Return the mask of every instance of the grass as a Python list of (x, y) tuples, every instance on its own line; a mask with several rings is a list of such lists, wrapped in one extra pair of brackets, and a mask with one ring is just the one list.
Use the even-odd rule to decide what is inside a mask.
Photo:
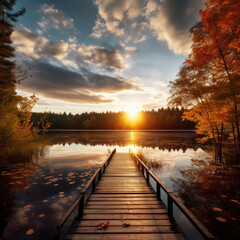
[(162, 159), (151, 158), (144, 153), (142, 149), (138, 149), (136, 154), (139, 158), (140, 159), (150, 168), (153, 168), (158, 170), (162, 170), (163, 168), (166, 164)]

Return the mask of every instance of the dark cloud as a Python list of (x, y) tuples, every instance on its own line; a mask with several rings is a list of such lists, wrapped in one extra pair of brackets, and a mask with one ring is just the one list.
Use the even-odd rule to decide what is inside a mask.
[(69, 53), (68, 48), (68, 43), (65, 42), (61, 40), (61, 41), (56, 42), (48, 41), (43, 47), (41, 51), (41, 52), (46, 54), (47, 55), (59, 60), (65, 58), (68, 54)]
[(176, 0), (167, 0), (161, 5), (164, 9), (166, 16), (168, 16), (169, 22), (173, 26), (178, 29), (185, 29), (190, 30), (188, 29), (192, 27), (193, 23), (200, 19), (199, 14), (198, 14), (200, 9), (204, 6), (204, 0), (180, 0), (182, 1)]
[(30, 79), (28, 79), (21, 84), (19, 88), (25, 91), (42, 95), (46, 97), (51, 98), (58, 99), (70, 102), (81, 103), (89, 103), (93, 104), (102, 103), (108, 103), (114, 100), (111, 98), (107, 98), (103, 93), (115, 93), (120, 92), (124, 90), (135, 90), (140, 91), (139, 87), (135, 85), (129, 81), (121, 77), (117, 78), (112, 77), (104, 75), (93, 73), (86, 69), (84, 69), (80, 72), (74, 72), (67, 69), (63, 67), (58, 67), (45, 62), (34, 60), (36, 61), (25, 62), (24, 64), (29, 68), (31, 73), (33, 77)]
[(78, 62), (87, 64), (88, 66), (92, 66), (101, 67), (109, 71), (119, 70), (123, 70), (126, 68), (127, 60), (129, 56), (126, 54), (124, 54), (118, 46), (114, 47), (106, 47), (91, 45), (87, 46), (83, 45), (79, 47), (78, 52), (76, 59)]
[(203, 7), (204, 0), (181, 0), (183, 1), (175, 0), (166, 0), (168, 1), (163, 1), (157, 5), (153, 11), (148, 13), (148, 17), (150, 28), (153, 32), (159, 41), (166, 41), (170, 50), (171, 50), (176, 54), (188, 54), (190, 50), (191, 42), (189, 32), (189, 28), (194, 25), (194, 23), (200, 19), (198, 14), (199, 10)]

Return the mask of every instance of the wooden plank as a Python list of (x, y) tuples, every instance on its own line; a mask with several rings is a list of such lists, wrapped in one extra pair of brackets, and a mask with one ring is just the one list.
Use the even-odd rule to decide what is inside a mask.
[(125, 190), (132, 190), (137, 189), (135, 190), (151, 191), (151, 192), (153, 191), (148, 188), (150, 187), (144, 186), (125, 186), (124, 188), (121, 186), (99, 186), (95, 188), (101, 190), (115, 189), (124, 191)]
[(151, 197), (155, 197), (156, 199), (156, 195), (155, 193), (151, 193), (137, 194), (126, 194), (122, 193), (124, 194), (118, 193), (119, 194), (106, 193), (104, 194), (100, 193), (96, 193), (96, 192), (90, 196), (95, 197), (108, 197), (112, 198), (115, 197), (113, 198), (126, 197), (142, 197), (146, 198)]
[[(128, 154), (122, 153), (114, 156), (102, 177), (100, 182), (96, 186), (95, 191), (86, 202), (81, 221), (77, 220), (73, 223), (68, 235), (66, 239), (92, 240), (96, 239), (107, 240), (122, 240), (126, 239), (133, 240), (133, 239), (140, 240), (154, 240), (158, 239), (169, 240), (184, 239), (184, 235), (180, 233), (179, 227), (172, 221), (170, 221), (167, 210), (163, 204), (157, 199), (154, 191), (146, 182), (135, 163)], [(109, 226), (103, 230), (97, 230), (97, 224), (109, 221)], [(123, 223), (131, 224), (127, 227), (123, 227)]]
[(112, 174), (107, 174), (107, 172), (105, 176), (110, 177), (136, 177), (137, 176), (142, 177), (142, 174), (138, 173), (139, 174), (121, 174), (116, 172), (116, 174), (110, 173)]
[(130, 225), (129, 227), (117, 226), (111, 226), (109, 223), (109, 225), (106, 229), (102, 230), (97, 230), (97, 226), (84, 226), (74, 227), (70, 228), (69, 234), (70, 233), (97, 233), (95, 232), (100, 233), (102, 232), (107, 233), (140, 233), (176, 233), (180, 232), (178, 227), (176, 225), (175, 227), (171, 226), (162, 225), (154, 226), (134, 226)]
[(136, 220), (146, 219), (153, 220), (169, 219), (168, 215), (166, 213), (160, 214), (105, 214), (91, 214), (87, 213), (89, 214), (83, 214), (82, 220), (83, 219), (91, 219), (106, 220), (116, 219), (121, 220), (135, 219)]
[(132, 234), (111, 234), (100, 233), (96, 234), (69, 234), (64, 238), (67, 240), (183, 240), (185, 239), (183, 235), (182, 234), (174, 233), (160, 234), (136, 234), (138, 233)]
[[(150, 226), (167, 225), (172, 225), (172, 223), (171, 221), (167, 219), (162, 219), (164, 220), (110, 220), (111, 227), (112, 226), (122, 226), (123, 223), (127, 223), (133, 226)], [(80, 220), (78, 221), (74, 221), (73, 226), (96, 226), (100, 223), (102, 223), (98, 220)]]
[(96, 201), (117, 201), (115, 200), (120, 201), (144, 201), (148, 202), (148, 200), (151, 201), (157, 201), (157, 198), (156, 197), (146, 198), (138, 197), (140, 198), (134, 197), (136, 198), (126, 198), (128, 197), (122, 198), (123, 197), (117, 198), (110, 198), (108, 197), (104, 198), (100, 198), (90, 197), (89, 200)]
[(120, 205), (113, 204), (109, 205), (103, 204), (99, 204), (91, 205), (87, 204), (86, 206), (85, 204), (85, 209), (103, 209), (101, 208), (110, 209), (153, 209), (166, 208), (162, 205), (158, 204), (149, 204), (151, 205), (144, 204), (146, 205), (138, 204), (118, 204)]
[(138, 188), (140, 189), (130, 188), (123, 188), (125, 189), (117, 188), (96, 188), (96, 190), (95, 191), (99, 193), (105, 193), (103, 192), (114, 193), (141, 193), (146, 192), (150, 193), (153, 191), (149, 189), (144, 189)]
[(127, 183), (110, 181), (108, 182), (100, 182), (98, 185), (98, 187), (105, 187), (110, 184), (113, 186), (118, 187), (149, 187), (145, 184), (147, 183), (129, 183), (125, 182)]
[[(126, 193), (133, 193), (131, 192), (138, 193), (143, 193), (143, 191), (138, 190), (132, 191), (134, 190), (130, 191), (132, 190), (125, 190), (127, 191), (122, 190), (124, 191), (116, 190), (112, 189), (114, 190), (109, 191), (111, 190), (108, 191), (110, 193), (121, 193), (119, 192)], [(104, 190), (96, 190), (96, 192), (100, 193), (104, 193), (107, 191)], [(151, 192), (153, 191), (148, 191)]]
[(102, 213), (123, 214), (127, 213), (138, 214), (148, 213), (155, 214), (167, 213), (167, 209), (107, 209), (103, 208), (105, 209), (84, 209), (84, 213)]
[(120, 201), (88, 201), (87, 204), (92, 205), (101, 204), (106, 205), (113, 204), (117, 205), (124, 204), (156, 204), (160, 202), (156, 200), (153, 201), (149, 201), (145, 200), (146, 201), (140, 201), (136, 202), (135, 200), (131, 201), (127, 200), (126, 201), (122, 200)]

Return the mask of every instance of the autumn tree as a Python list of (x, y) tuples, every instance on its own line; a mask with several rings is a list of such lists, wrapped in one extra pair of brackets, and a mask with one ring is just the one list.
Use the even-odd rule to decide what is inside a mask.
[(11, 37), (13, 30), (13, 24), (17, 19), (18, 17), (24, 15), (25, 9), (23, 8), (17, 12), (13, 12), (13, 8), (15, 4), (15, 0), (0, 0), (0, 143), (6, 143), (20, 141), (25, 141), (30, 140), (33, 136), (32, 125), (30, 122), (31, 114), (31, 110), (36, 102), (36, 97), (34, 96), (28, 98), (17, 95), (16, 90), (16, 83), (26, 78), (26, 72), (21, 68), (15, 64), (14, 57), (14, 52), (15, 50), (12, 44)]
[(177, 105), (182, 105), (190, 110), (184, 112), (183, 118), (192, 121), (197, 122), (197, 130), (196, 130), (198, 134), (205, 134), (204, 138), (199, 139), (200, 142), (206, 142), (209, 138), (213, 140), (215, 148), (215, 160), (222, 163), (222, 151), (223, 129), (223, 122), (222, 115), (219, 115), (223, 105), (215, 103), (211, 95), (212, 89), (215, 87), (208, 75), (208, 71), (204, 70), (202, 72), (200, 68), (189, 66), (189, 62), (186, 61), (179, 72), (178, 77), (174, 82), (170, 82), (170, 91), (172, 95), (170, 99), (169, 104), (179, 106)]
[(240, 2), (236, 0), (231, 1), (227, 0), (208, 0), (206, 4), (205, 10), (200, 12), (201, 16), (201, 21), (196, 24), (190, 31), (193, 41), (191, 54), (189, 55), (179, 73), (179, 78), (170, 84), (172, 95), (170, 99), (170, 104), (181, 105), (191, 108), (185, 115), (185, 118), (198, 121), (198, 128), (201, 133), (205, 133), (207, 137), (213, 139), (220, 158), (221, 152), (224, 129), (229, 131), (230, 126), (233, 133), (233, 139), (235, 139), (236, 151), (239, 155), (240, 147), (239, 118), (239, 102), (240, 86), (239, 69), (240, 63), (239, 46), (240, 20), (238, 10), (240, 7)]
[[(228, 106), (228, 112), (226, 122), (232, 126), (233, 138), (235, 141), (236, 151), (239, 156), (240, 152), (240, 141), (239, 118), (239, 106), (240, 84), (240, 43), (239, 39), (240, 35), (240, 14), (239, 16), (240, 2), (237, 0), (209, 0), (206, 4), (205, 10), (200, 13), (205, 31), (207, 33), (205, 38), (202, 39), (207, 41), (206, 48), (211, 51), (208, 51), (210, 59), (214, 64), (212, 68), (212, 73), (216, 75), (218, 79), (216, 82), (217, 88), (216, 100), (220, 99), (225, 101)], [(197, 55), (195, 60), (198, 60)]]

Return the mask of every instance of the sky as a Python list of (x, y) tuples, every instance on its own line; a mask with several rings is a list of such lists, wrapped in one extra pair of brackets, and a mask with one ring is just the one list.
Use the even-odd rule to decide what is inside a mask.
[(33, 110), (37, 112), (49, 111), (54, 112), (78, 113), (94, 111), (98, 112), (115, 111), (148, 110), (166, 107), (169, 95), (168, 82), (174, 80), (183, 62), (190, 52), (191, 40), (189, 29), (200, 19), (198, 11), (204, 7), (204, 0), (71, 0), (18, 0), (14, 10), (26, 7), (26, 13), (18, 19), (12, 37), (13, 42), (16, 48), (16, 62), (28, 71), (29, 77), (16, 87), (20, 95), (27, 96), (36, 95), (39, 100)]

